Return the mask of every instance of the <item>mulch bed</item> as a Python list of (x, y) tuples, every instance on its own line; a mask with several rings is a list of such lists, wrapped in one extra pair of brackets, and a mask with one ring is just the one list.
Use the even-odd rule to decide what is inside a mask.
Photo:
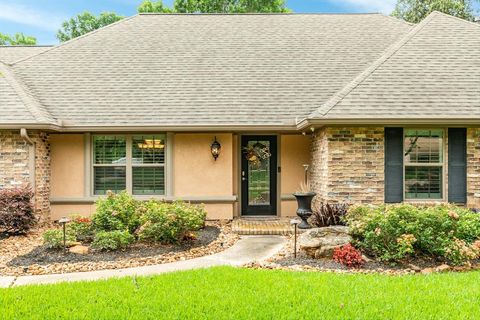
[(455, 271), (460, 272), (480, 269), (480, 261), (475, 261), (470, 265), (456, 267), (448, 266), (443, 262), (429, 258), (417, 259), (406, 261), (402, 264), (392, 264), (376, 261), (366, 256), (366, 263), (360, 268), (356, 269), (347, 267), (331, 259), (315, 259), (310, 257), (300, 250), (297, 251), (297, 257), (295, 258), (293, 252), (294, 245), (293, 236), (291, 236), (281, 251), (271, 258), (262, 262), (256, 262), (245, 265), (244, 267), (258, 269), (271, 269), (301, 271), (319, 271), (341, 273), (379, 273), (393, 275), (399, 275), (420, 273), (427, 274), (437, 272)]
[(197, 232), (197, 239), (171, 245), (136, 243), (124, 251), (107, 252), (93, 251), (83, 255), (46, 248), (43, 244), (42, 233), (49, 228), (44, 227), (33, 230), (23, 236), (13, 236), (5, 238), (0, 238), (0, 275), (31, 275), (87, 271), (124, 268), (166, 263), (195, 258), (216, 253), (224, 250), (234, 244), (239, 237), (232, 233), (230, 222), (214, 221), (216, 222), (208, 222), (205, 228)]

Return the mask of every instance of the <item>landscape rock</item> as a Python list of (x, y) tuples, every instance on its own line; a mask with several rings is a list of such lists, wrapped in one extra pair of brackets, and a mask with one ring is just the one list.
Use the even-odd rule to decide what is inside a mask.
[(425, 268), (421, 270), (421, 273), (424, 274), (430, 274), (436, 271), (435, 270), (434, 268)]
[(348, 232), (348, 227), (342, 226), (328, 226), (330, 227), (314, 228), (303, 233), (299, 238), (299, 245), (300, 249), (305, 251), (307, 255), (317, 259), (320, 258), (331, 258), (333, 253), (334, 249), (350, 243), (352, 239)]
[(84, 255), (89, 253), (89, 247), (81, 245), (75, 245), (77, 246), (70, 247), (69, 250), (70, 253), (79, 254)]
[(435, 268), (435, 271), (438, 272), (446, 272), (451, 270), (451, 267), (450, 266), (446, 264), (443, 264)]

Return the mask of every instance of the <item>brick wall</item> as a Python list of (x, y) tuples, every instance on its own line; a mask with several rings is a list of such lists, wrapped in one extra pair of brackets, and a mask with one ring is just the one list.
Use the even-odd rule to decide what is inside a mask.
[[(7, 131), (0, 131), (0, 188), (13, 188), (28, 184), (32, 185), (32, 175), (29, 158), (30, 157), (29, 146), (21, 137), (19, 130), (11, 130)], [(28, 131), (29, 136), (35, 143), (35, 208), (38, 215), (43, 219), (47, 219), (50, 213), (50, 204), (49, 200), (50, 194), (50, 153), (49, 138), (47, 133), (35, 131)]]
[(468, 128), (467, 131), (467, 203), (468, 207), (480, 208), (480, 128)]
[(332, 127), (319, 129), (312, 138), (312, 157), (310, 175), (311, 187), (317, 194), (317, 201), (341, 202), (346, 201), (353, 203), (380, 203), (384, 201), (384, 129), (380, 127)]

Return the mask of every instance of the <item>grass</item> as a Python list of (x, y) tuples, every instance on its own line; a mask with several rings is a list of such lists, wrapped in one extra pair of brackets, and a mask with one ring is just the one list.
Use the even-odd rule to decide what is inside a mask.
[(480, 312), (480, 272), (401, 276), (363, 275), (252, 270), (222, 267), (208, 269), (167, 274), (155, 277), (114, 279), (105, 281), (11, 288), (0, 290), (0, 318), (5, 319), (478, 319)]

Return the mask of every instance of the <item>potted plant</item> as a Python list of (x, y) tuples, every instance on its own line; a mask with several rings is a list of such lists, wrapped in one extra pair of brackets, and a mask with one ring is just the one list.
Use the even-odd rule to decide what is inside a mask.
[(297, 228), (303, 229), (307, 229), (311, 227), (308, 222), (308, 218), (313, 214), (311, 205), (313, 199), (316, 195), (316, 193), (311, 191), (310, 184), (308, 180), (308, 165), (304, 165), (305, 169), (305, 182), (302, 182), (298, 191), (293, 194), (296, 198), (298, 207), (296, 213), (300, 217), (302, 221)]

